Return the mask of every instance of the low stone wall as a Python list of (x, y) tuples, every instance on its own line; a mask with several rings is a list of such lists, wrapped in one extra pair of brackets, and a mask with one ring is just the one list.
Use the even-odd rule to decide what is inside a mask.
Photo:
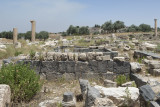
[(113, 79), (115, 75), (124, 74), (129, 75), (130, 73), (130, 64), (129, 62), (119, 61), (113, 61), (109, 60), (103, 61), (99, 61), (91, 60), (86, 62), (78, 61), (38, 61), (28, 60), (24, 60), (24, 62), (25, 64), (30, 63), (32, 68), (36, 69), (35, 70), (38, 74), (42, 74), (42, 73), (46, 75), (47, 80), (49, 80), (53, 79), (58, 78), (65, 75), (65, 77), (69, 79), (72, 78), (72, 79), (79, 78), (84, 78), (88, 79), (91, 78), (95, 78), (95, 79), (100, 77), (100, 76), (108, 79), (113, 80)]
[(110, 55), (110, 58), (114, 59), (113, 58), (118, 56), (118, 52), (116, 51), (112, 51), (108, 49), (106, 49), (106, 48), (102, 46), (102, 47), (93, 46), (89, 48), (73, 48), (75, 49), (72, 51), (76, 52), (83, 53), (87, 52), (85, 53), (90, 52), (103, 52), (104, 55)]
[(93, 60), (100, 61), (109, 60), (114, 57), (118, 56), (118, 53), (116, 52), (114, 53), (113, 51), (112, 53), (108, 52), (95, 52), (79, 53), (74, 53), (70, 52), (66, 53), (56, 52), (47, 52), (39, 53), (37, 52), (33, 58), (32, 56), (32, 58), (28, 56), (27, 59), (38, 60), (42, 59), (46, 61), (46, 60), (49, 61), (88, 61)]
[(141, 51), (137, 50), (135, 51), (134, 52), (134, 57), (137, 58), (141, 58), (145, 57), (150, 56), (154, 59), (160, 59), (160, 56), (157, 54), (144, 51)]

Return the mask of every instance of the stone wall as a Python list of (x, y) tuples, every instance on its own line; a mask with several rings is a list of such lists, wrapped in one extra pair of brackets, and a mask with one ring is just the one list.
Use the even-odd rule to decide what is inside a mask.
[(141, 58), (145, 57), (150, 56), (154, 59), (160, 59), (160, 56), (157, 54), (149, 52), (136, 50), (135, 52), (134, 50), (134, 57), (137, 58)]
[(113, 60), (113, 58), (118, 56), (118, 52), (116, 51), (112, 51), (108, 49), (103, 46), (99, 47), (101, 46), (90, 46), (90, 48), (74, 48), (74, 50), (72, 51), (81, 53), (90, 52), (101, 52), (105, 55), (110, 55), (110, 59), (111, 57)]
[(25, 64), (30, 63), (32, 68), (34, 68), (37, 73), (40, 74), (45, 74), (48, 81), (49, 80), (50, 80), (64, 76), (69, 79), (84, 78), (88, 79), (91, 78), (96, 78), (103, 77), (108, 79), (113, 80), (115, 75), (122, 74), (130, 75), (130, 64), (129, 62), (119, 61), (105, 60), (107, 61), (100, 61), (92, 60), (84, 62), (82, 61), (42, 61), (28, 60), (24, 60), (24, 62)]

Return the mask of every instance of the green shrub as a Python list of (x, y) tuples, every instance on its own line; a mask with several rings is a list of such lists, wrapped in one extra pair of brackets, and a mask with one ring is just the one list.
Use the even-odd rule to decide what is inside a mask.
[(33, 59), (33, 57), (34, 57), (36, 52), (32, 50), (30, 52), (30, 58)]
[(125, 75), (118, 75), (116, 79), (117, 85), (120, 86), (124, 83), (126, 83), (128, 80)]
[(23, 53), (20, 51), (15, 51), (15, 54), (13, 55), (17, 56)]
[(144, 57), (141, 58), (141, 57), (137, 59), (138, 63), (142, 63), (142, 59), (143, 60), (146, 58)]
[(26, 101), (24, 102), (30, 101), (33, 96), (38, 92), (41, 86), (41, 84), (39, 80), (39, 76), (36, 74), (34, 70), (30, 69), (30, 65), (20, 64), (11, 64), (7, 65), (3, 65), (0, 72), (0, 84), (8, 84), (10, 86), (11, 90), (11, 99), (13, 102), (17, 102)]
[(58, 102), (60, 103), (57, 103), (57, 107), (62, 107), (62, 103)]
[(136, 83), (134, 81), (131, 86), (132, 87), (137, 87)]

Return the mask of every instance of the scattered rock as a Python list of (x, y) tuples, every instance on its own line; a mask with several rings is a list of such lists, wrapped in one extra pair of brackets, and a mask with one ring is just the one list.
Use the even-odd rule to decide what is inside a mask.
[(139, 63), (136, 62), (132, 62), (130, 63), (131, 67), (131, 71), (134, 73), (140, 72), (142, 68), (141, 67)]
[(86, 95), (87, 91), (87, 87), (91, 85), (90, 84), (88, 80), (80, 79), (79, 80), (81, 91), (81, 92), (83, 95), (84, 97)]
[(149, 85), (144, 85), (139, 88), (140, 89), (140, 93), (143, 98), (146, 102), (149, 101), (153, 101), (155, 97), (155, 94), (152, 89)]
[(0, 49), (6, 49), (7, 48), (6, 45), (0, 44)]
[(149, 73), (153, 75), (154, 76), (160, 76), (160, 69), (149, 69)]
[(150, 69), (160, 69), (160, 61), (150, 61), (149, 65)]
[(101, 97), (100, 93), (96, 88), (89, 86), (88, 85), (87, 91), (85, 103), (85, 107), (90, 107), (94, 106), (96, 99)]
[(113, 60), (116, 61), (125, 61), (125, 58), (123, 57), (114, 57)]
[(143, 45), (145, 46), (147, 50), (155, 50), (157, 46), (158, 45), (152, 44), (145, 42)]
[(0, 107), (8, 107), (10, 103), (11, 99), (11, 91), (9, 85), (1, 84), (0, 87)]
[(22, 43), (19, 42), (15, 43), (15, 48), (21, 48), (21, 44)]
[(40, 103), (39, 102), (39, 107), (56, 107), (57, 106), (57, 102), (54, 100), (46, 100), (44, 101)]
[(62, 105), (64, 107), (76, 107), (76, 102), (74, 96), (72, 92), (66, 92), (63, 94), (63, 98)]
[(5, 49), (1, 49), (0, 47), (0, 52), (2, 52), (6, 53), (6, 50)]
[(115, 105), (112, 100), (111, 100), (106, 97), (104, 98), (96, 98), (95, 103), (95, 105), (91, 107), (118, 107), (116, 106)]
[(131, 47), (127, 45), (124, 47), (124, 51), (128, 51), (132, 48)]
[[(124, 87), (112, 88), (107, 88), (100, 86), (96, 85), (98, 86), (93, 86), (100, 91), (100, 92), (104, 94), (104, 96), (112, 100), (116, 106), (122, 106), (128, 104), (127, 106), (140, 107), (136, 105), (140, 103), (138, 102), (139, 94), (139, 89), (134, 87), (127, 87), (129, 88)], [(130, 102), (129, 103), (125, 101), (129, 100), (128, 99), (130, 99)], [(128, 95), (128, 98), (127, 97)]]
[(12, 63), (11, 59), (3, 59), (3, 63), (5, 64), (9, 64)]
[(107, 87), (117, 87), (117, 83), (110, 80), (105, 79), (104, 82), (104, 86)]
[(131, 82), (127, 82), (123, 84), (122, 83), (122, 87), (134, 87), (133, 84), (135, 84), (135, 81), (129, 81)]

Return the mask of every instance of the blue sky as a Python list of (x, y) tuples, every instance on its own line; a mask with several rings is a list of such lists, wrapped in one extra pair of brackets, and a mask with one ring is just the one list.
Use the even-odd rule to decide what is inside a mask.
[[(68, 27), (70, 25), (89, 26), (93, 26), (96, 24), (102, 25), (105, 22), (110, 20), (114, 21), (119, 20), (124, 21), (127, 26), (131, 25), (132, 24), (138, 25), (142, 23), (148, 24), (152, 26), (153, 28), (154, 24), (154, 18), (160, 19), (160, 0), (0, 0), (0, 32), (3, 31), (9, 31), (13, 29), (15, 27), (16, 29), (17, 27), (19, 32), (25, 32), (31, 30), (31, 25), (30, 20), (35, 20), (36, 22), (36, 31), (38, 32), (43, 30), (51, 32), (56, 32), (65, 31)], [(160, 20), (158, 20), (158, 27), (160, 27)]]

